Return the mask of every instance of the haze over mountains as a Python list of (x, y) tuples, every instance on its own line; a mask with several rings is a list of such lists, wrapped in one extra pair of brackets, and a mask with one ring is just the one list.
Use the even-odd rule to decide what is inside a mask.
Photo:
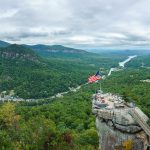
[[(131, 55), (145, 55), (150, 54), (150, 50), (128, 50), (124, 49), (126, 50), (107, 49), (109, 50), (101, 48), (97, 49), (85, 49), (87, 50), (72, 48), (61, 45), (47, 45), (41, 44), (31, 45), (23, 44), (21, 45), (27, 48), (31, 49), (36, 52), (40, 55), (46, 57), (57, 57), (72, 58), (81, 56), (90, 55), (96, 55), (93, 53), (102, 54), (110, 54), (114, 55), (114, 54)], [(14, 45), (4, 41), (0, 41), (0, 47), (6, 47), (10, 45)]]
[[(31, 48), (31, 49), (39, 51), (40, 50), (45, 50), (53, 52), (62, 52), (66, 53), (64, 52), (68, 53), (66, 52), (72, 53), (76, 52), (77, 53), (86, 53), (86, 51), (78, 49), (67, 47), (60, 45), (49, 45), (39, 44), (33, 45), (21, 44), (17, 44), (15, 45), (20, 45)], [(10, 45), (14, 45), (12, 44), (4, 41), (0, 41), (0, 47), (6, 47)]]
[(10, 43), (2, 41), (0, 41), (0, 47), (5, 47), (10, 45)]
[[(86, 55), (93, 54), (90, 52), (86, 52), (88, 51), (73, 48), (67, 47), (60, 45), (45, 45), (41, 44), (33, 45), (27, 45), (23, 44), (22, 46), (27, 48), (30, 49), (31, 49), (36, 52), (40, 55), (46, 57), (74, 57), (74, 56), (76, 57), (80, 55), (84, 55), (88, 54)], [(10, 45), (12, 45), (12, 44), (2, 41), (0, 41), (0, 47), (6, 47)]]
[[(14, 90), (17, 96), (24, 98), (35, 98), (48, 97), (53, 95), (57, 93), (67, 91), (71, 87), (75, 87), (87, 81), (87, 77), (101, 66), (103, 68), (108, 68), (115, 66), (120, 60), (124, 59), (128, 55), (118, 57), (115, 53), (110, 55), (106, 54), (103, 56), (82, 50), (75, 49), (66, 47), (59, 45), (50, 46), (44, 45), (33, 45), (35, 46), (23, 45), (12, 44), (6, 43), (1, 41), (0, 56), (0, 69), (1, 73), (0, 80), (1, 88), (0, 92)], [(108, 61), (108, 59), (112, 60), (114, 61)]]

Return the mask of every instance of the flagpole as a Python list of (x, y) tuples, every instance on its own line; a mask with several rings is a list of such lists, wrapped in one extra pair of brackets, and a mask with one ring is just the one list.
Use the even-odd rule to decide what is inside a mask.
[(99, 86), (101, 92), (101, 81), (99, 81)]

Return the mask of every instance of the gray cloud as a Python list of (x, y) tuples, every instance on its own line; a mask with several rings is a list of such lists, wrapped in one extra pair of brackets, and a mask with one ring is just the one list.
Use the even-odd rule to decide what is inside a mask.
[(149, 18), (150, 11), (149, 7), (150, 1), (146, 0), (90, 0), (49, 0), (51, 1), (43, 0), (26, 0), (22, 1), (18, 0), (0, 0), (0, 39), (10, 41), (8, 42), (25, 43), (34, 44), (38, 43), (49, 44), (59, 44), (70, 45), (76, 47), (88, 47), (92, 48), (96, 47), (103, 48), (116, 48), (120, 49), (127, 48), (149, 48), (150, 44), (150, 16)]

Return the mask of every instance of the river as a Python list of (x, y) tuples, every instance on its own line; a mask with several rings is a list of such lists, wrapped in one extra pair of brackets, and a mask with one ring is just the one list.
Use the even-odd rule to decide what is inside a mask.
[(111, 68), (109, 71), (108, 75), (106, 76), (110, 76), (112, 72), (119, 71), (121, 69), (119, 68), (120, 67), (123, 68), (124, 68), (125, 64), (132, 60), (134, 58), (138, 56), (136, 55), (132, 55), (134, 56), (128, 56), (128, 58), (121, 62), (119, 62), (119, 66), (119, 67), (114, 67), (116, 68)]
[[(128, 58), (121, 62), (119, 62), (119, 67), (114, 68), (111, 68), (108, 74), (109, 77), (114, 70), (114, 72), (120, 70), (119, 68), (120, 67), (124, 68), (125, 64), (130, 61), (134, 58), (138, 56), (136, 55), (132, 55), (134, 56), (128, 56)], [(64, 92), (56, 94), (55, 97), (54, 96), (50, 98), (61, 97), (63, 96), (63, 95), (68, 93), (69, 92), (74, 92), (78, 91), (81, 87), (82, 86), (87, 84), (89, 83), (85, 83), (85, 84), (79, 86), (75, 88), (70, 88), (69, 86), (69, 91)]]

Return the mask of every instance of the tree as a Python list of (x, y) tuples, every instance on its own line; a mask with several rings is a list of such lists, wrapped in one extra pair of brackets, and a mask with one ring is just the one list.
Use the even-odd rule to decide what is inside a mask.
[(17, 126), (17, 122), (19, 121), (20, 117), (20, 116), (15, 114), (15, 105), (9, 102), (7, 103), (5, 103), (0, 110), (0, 128), (3, 129), (10, 129)]

